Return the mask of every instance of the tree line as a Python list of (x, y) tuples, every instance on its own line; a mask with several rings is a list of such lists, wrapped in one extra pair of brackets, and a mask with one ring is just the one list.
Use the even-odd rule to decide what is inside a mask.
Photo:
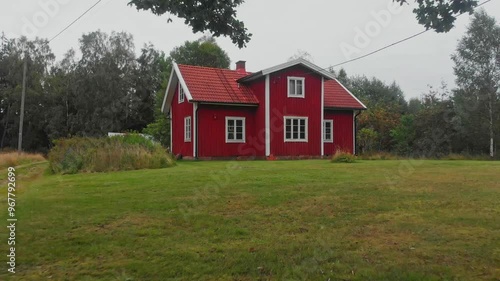
[(167, 118), (160, 110), (173, 59), (180, 63), (227, 68), (230, 63), (229, 57), (216, 43), (212, 37), (204, 37), (176, 48), (167, 56), (150, 44), (143, 45), (137, 56), (132, 35), (124, 32), (113, 32), (109, 34), (99, 31), (83, 34), (79, 41), (79, 54), (74, 48), (66, 52), (60, 61), (56, 61), (46, 39), (7, 38), (2, 34), (0, 41), (0, 149), (17, 147), (22, 84), (23, 62), (27, 61), (27, 75), (23, 146), (24, 150), (30, 151), (47, 152), (55, 139), (77, 136), (94, 137), (104, 136), (109, 132), (143, 131), (154, 136), (164, 145), (169, 144), (169, 127)]
[(437, 87), (430, 86), (427, 92), (422, 94), (421, 98), (413, 98), (407, 101), (404, 98), (403, 92), (396, 83), (388, 84), (375, 78), (369, 78), (362, 76), (348, 77), (344, 70), (340, 70), (336, 75), (352, 92), (366, 104), (369, 109), (359, 117), (357, 141), (361, 152), (391, 152), (406, 156), (440, 157), (453, 153), (469, 155), (487, 155), (494, 157), (498, 147), (500, 127), (500, 26), (483, 9), (475, 13), (465, 35), (459, 42), (455, 52), (451, 56), (454, 63), (454, 72), (456, 79), (456, 87), (452, 90), (444, 83)]
[[(138, 131), (152, 135), (165, 146), (169, 145), (169, 120), (160, 110), (173, 60), (179, 63), (224, 68), (229, 68), (230, 60), (226, 52), (220, 48), (212, 37), (203, 37), (196, 41), (186, 42), (173, 50), (167, 55), (150, 44), (143, 45), (137, 55), (132, 35), (124, 32), (105, 33), (98, 31), (82, 35), (79, 41), (79, 51), (71, 49), (57, 62), (46, 40), (40, 39), (30, 41), (25, 38), (7, 38), (2, 34), (0, 41), (0, 148), (15, 148), (17, 144), (23, 66), (23, 60), (27, 60), (28, 65), (23, 148), (29, 151), (47, 152), (55, 139), (74, 136), (103, 136), (110, 132)], [(407, 156), (418, 156), (437, 157), (451, 153), (480, 154), (494, 155), (499, 138), (500, 122), (500, 105), (498, 87), (500, 79), (500, 28), (494, 19), (482, 10), (474, 15), (466, 33), (452, 56), (457, 85), (453, 90), (444, 85), (430, 89), (419, 98), (405, 99), (403, 91), (396, 82), (388, 84), (374, 77), (350, 76), (343, 70), (333, 71), (340, 81), (368, 106), (368, 110), (359, 116), (358, 123), (358, 151), (365, 153), (384, 151)]]

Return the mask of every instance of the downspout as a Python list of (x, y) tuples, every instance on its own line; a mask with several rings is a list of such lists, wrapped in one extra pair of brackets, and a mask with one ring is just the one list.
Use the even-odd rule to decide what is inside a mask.
[(354, 145), (353, 149), (354, 151), (354, 155), (357, 155), (357, 123), (357, 117), (363, 112), (360, 110), (358, 110), (354, 117)]
[(195, 122), (195, 129), (194, 127), (195, 133), (195, 138), (194, 157), (196, 159), (198, 159), (198, 138), (199, 140), (198, 133), (198, 122), (199, 124), (198, 117), (198, 113), (199, 105), (200, 104), (196, 103), (194, 114)]

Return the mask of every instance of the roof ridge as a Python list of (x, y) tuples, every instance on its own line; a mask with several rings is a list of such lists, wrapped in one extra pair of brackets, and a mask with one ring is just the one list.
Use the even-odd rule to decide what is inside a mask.
[(213, 67), (201, 66), (185, 64), (179, 64), (177, 65), (190, 67), (197, 68), (201, 68), (217, 70), (221, 70), (234, 71), (234, 72), (237, 70), (233, 70), (228, 68), (221, 68)]

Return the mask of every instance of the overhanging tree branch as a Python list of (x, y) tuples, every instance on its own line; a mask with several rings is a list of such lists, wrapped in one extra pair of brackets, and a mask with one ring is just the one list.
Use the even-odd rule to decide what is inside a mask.
[(226, 36), (232, 39), (232, 42), (240, 48), (246, 47), (246, 45), (250, 40), (252, 35), (245, 27), (243, 22), (236, 19), (236, 7), (243, 3), (243, 0), (227, 0), (223, 1), (203, 0), (186, 0), (182, 1), (176, 0), (130, 0), (129, 5), (134, 6), (139, 10), (148, 10), (157, 15), (162, 15), (166, 13), (176, 16), (185, 20), (185, 24), (191, 26), (194, 33), (199, 32), (210, 31), (214, 37)]

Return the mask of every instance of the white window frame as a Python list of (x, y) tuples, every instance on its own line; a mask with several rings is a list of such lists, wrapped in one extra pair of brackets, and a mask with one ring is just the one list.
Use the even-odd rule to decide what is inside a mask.
[[(226, 143), (245, 143), (246, 141), (246, 132), (245, 134), (246, 128), (246, 118), (244, 117), (240, 117), (226, 116), (225, 121), (225, 135)], [(233, 139), (229, 139), (228, 122), (230, 121), (234, 121), (235, 127), (236, 128), (236, 121), (242, 121), (242, 139), (236, 139), (236, 130), (233, 133), (234, 138)]]
[(185, 99), (185, 93), (181, 85), (181, 83), (179, 83), (178, 92), (178, 103), (183, 103)]
[(192, 136), (192, 127), (191, 116), (189, 116), (184, 118), (184, 141), (187, 142), (191, 142)]
[[(324, 120), (323, 125), (323, 139), (325, 143), (333, 143), (333, 136), (334, 138), (333, 131), (333, 120), (331, 119), (327, 119), (329, 120)], [(327, 138), (326, 125), (326, 124), (330, 124), (330, 139)]]
[[(294, 98), (305, 98), (305, 78), (303, 77), (297, 77), (289, 76), (287, 80), (287, 97)], [(297, 93), (297, 81), (301, 81), (302, 83), (302, 94), (300, 95), (295, 94), (291, 94), (290, 82), (292, 81), (295, 81), (294, 85), (295, 89), (295, 93)]]
[[(284, 138), (284, 142), (308, 142), (308, 117), (296, 116), (284, 116), (283, 123)], [(300, 130), (298, 133), (299, 138), (294, 140), (293, 135), (294, 131), (293, 130), (293, 120), (305, 120), (305, 139), (300, 139)], [(288, 120), (292, 120), (292, 130), (290, 133), (291, 138), (287, 138), (287, 130), (286, 121)], [(300, 124), (299, 122), (299, 126), (300, 128)]]

